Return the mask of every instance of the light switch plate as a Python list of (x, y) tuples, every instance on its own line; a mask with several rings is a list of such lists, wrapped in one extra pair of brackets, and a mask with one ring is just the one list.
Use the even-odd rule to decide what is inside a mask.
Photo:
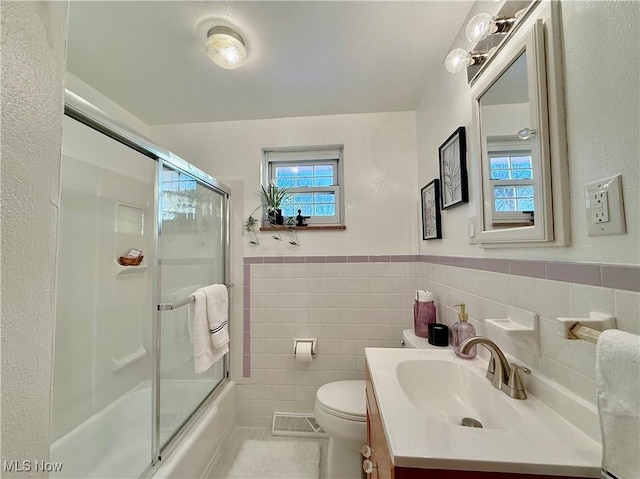
[(625, 234), (626, 230), (624, 211), (622, 188), (622, 175), (615, 176), (603, 179), (585, 185), (585, 203), (587, 218), (587, 231), (589, 236)]

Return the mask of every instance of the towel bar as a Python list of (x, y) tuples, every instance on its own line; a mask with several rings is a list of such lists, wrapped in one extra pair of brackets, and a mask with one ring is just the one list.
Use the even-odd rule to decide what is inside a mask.
[[(157, 303), (157, 311), (162, 311), (173, 310), (179, 308), (192, 302), (196, 299), (190, 296), (180, 301), (169, 303)], [(228, 284), (223, 284), (229, 289), (234, 286), (233, 282)]]
[(579, 339), (587, 341), (595, 344), (602, 332), (588, 327), (581, 324), (577, 322), (569, 329), (569, 333), (572, 337), (572, 339)]

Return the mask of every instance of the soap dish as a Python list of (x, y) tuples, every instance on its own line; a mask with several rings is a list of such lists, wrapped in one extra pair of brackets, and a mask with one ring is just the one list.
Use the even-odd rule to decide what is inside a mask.
[(540, 344), (538, 328), (538, 316), (536, 313), (518, 308), (513, 306), (509, 306), (508, 311), (507, 318), (493, 319), (485, 319), (485, 323), (488, 327), (498, 331), (513, 340), (516, 347), (524, 349), (539, 357), (540, 352)]
[(508, 335), (511, 334), (515, 334), (523, 332), (530, 332), (535, 331), (535, 328), (523, 325), (516, 322), (509, 318), (505, 319), (486, 319), (485, 322), (490, 325), (502, 331)]
[(485, 319), (485, 323), (500, 330), (502, 332), (507, 335), (518, 335), (524, 333), (531, 333), (537, 331), (538, 321), (538, 317), (536, 313), (511, 306), (509, 306), (508, 313), (508, 317), (504, 319)]
[(123, 266), (139, 266), (144, 258), (143, 251), (133, 248), (125, 255), (118, 258), (118, 263)]

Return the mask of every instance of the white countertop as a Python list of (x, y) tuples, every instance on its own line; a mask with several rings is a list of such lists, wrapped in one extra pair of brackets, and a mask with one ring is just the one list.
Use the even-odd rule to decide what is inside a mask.
[[(478, 357), (472, 360), (463, 360), (456, 357), (451, 349), (442, 350), (432, 349), (424, 350), (414, 349), (366, 348), (365, 353), (382, 420), (391, 458), (395, 466), (436, 469), (486, 471), (555, 475), (574, 477), (600, 477), (601, 445), (530, 395), (526, 400), (511, 399), (496, 389), (497, 393), (505, 396), (517, 412), (518, 419), (508, 426), (479, 428), (462, 427), (419, 410), (404, 392), (398, 378), (396, 371), (398, 364), (404, 361), (431, 359), (442, 361), (460, 361), (490, 385), (489, 381), (484, 378), (487, 363)], [(416, 377), (416, 381), (430, 381), (429, 377)]]

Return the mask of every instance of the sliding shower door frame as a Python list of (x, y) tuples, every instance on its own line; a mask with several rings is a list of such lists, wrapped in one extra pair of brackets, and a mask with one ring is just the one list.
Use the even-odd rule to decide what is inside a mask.
[[(205, 408), (204, 406), (212, 401), (228, 380), (229, 372), (229, 352), (223, 358), (223, 376), (220, 382), (214, 387), (185, 420), (183, 424), (167, 441), (164, 445), (160, 444), (160, 397), (162, 344), (161, 346), (162, 310), (157, 300), (156, 319), (153, 324), (152, 335), (155, 357), (153, 363), (153, 370), (152, 393), (154, 398), (153, 405), (152, 467), (162, 460), (162, 455), (167, 456), (187, 433), (191, 425), (195, 423)], [(159, 158), (157, 164), (156, 187), (157, 191), (156, 200), (156, 251), (158, 251), (158, 244), (162, 231), (162, 220), (161, 187), (163, 170), (165, 166), (188, 176), (204, 187), (222, 196), (224, 221), (223, 226), (224, 265), (223, 270), (224, 284), (231, 288), (229, 260), (230, 262), (230, 230), (229, 226), (230, 218), (230, 190), (216, 181), (211, 182), (205, 177), (199, 177), (193, 174), (191, 170), (193, 166), (175, 155), (170, 154), (170, 158)], [(159, 299), (160, 295), (161, 278), (158, 274), (154, 283), (154, 297)], [(159, 262), (160, 258), (158, 253), (156, 268), (160, 268)]]
[(164, 446), (160, 446), (160, 383), (161, 333), (160, 312), (158, 308), (160, 294), (159, 283), (159, 257), (158, 253), (159, 237), (162, 225), (162, 218), (160, 213), (161, 181), (162, 170), (165, 165), (191, 177), (201, 185), (222, 195), (225, 216), (223, 236), (224, 248), (224, 283), (230, 285), (230, 257), (230, 188), (188, 162), (111, 118), (101, 110), (69, 90), (65, 90), (64, 114), (156, 161), (156, 179), (154, 187), (155, 205), (154, 229), (156, 233), (153, 242), (157, 261), (151, 267), (154, 278), (152, 289), (152, 306), (153, 310), (152, 339), (154, 359), (152, 357), (152, 419), (151, 462), (139, 477), (151, 477), (161, 465), (162, 455), (168, 455), (197, 421), (207, 405), (213, 402), (228, 381), (230, 352), (223, 357), (223, 376), (221, 380), (194, 410), (181, 427), (167, 442)]

